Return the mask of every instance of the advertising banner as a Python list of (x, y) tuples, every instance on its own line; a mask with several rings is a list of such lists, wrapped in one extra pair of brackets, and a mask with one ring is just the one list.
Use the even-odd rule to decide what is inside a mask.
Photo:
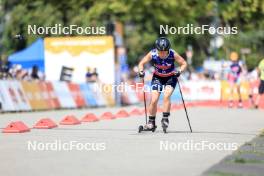
[(90, 89), (90, 86), (88, 84), (84, 83), (82, 84), (80, 84), (80, 88), (82, 93), (84, 96), (85, 101), (87, 106), (93, 107), (97, 106), (96, 97)]
[(77, 107), (81, 108), (79, 107), (85, 107), (86, 105), (84, 97), (82, 93), (81, 94), (80, 86), (78, 84), (72, 83), (67, 83), (68, 87), (75, 102), (77, 106)]
[(55, 93), (58, 98), (59, 101), (62, 108), (75, 108), (77, 107), (74, 101), (73, 96), (72, 96), (70, 91), (68, 87), (66, 82), (52, 82), (52, 84), (54, 88)]
[(48, 109), (48, 107), (49, 107), (47, 102), (43, 96), (41, 92), (41, 90), (38, 82), (34, 82), (22, 81), (21, 83), (26, 96), (33, 110), (37, 110)]
[[(222, 100), (229, 100), (231, 95), (232, 96), (234, 96), (234, 99), (237, 100), (238, 100), (238, 94), (236, 90), (234, 90), (233, 95), (231, 94), (232, 92), (231, 93), (231, 88), (230, 84), (226, 81), (222, 81), (221, 83), (222, 89), (221, 88), (222, 96)], [(250, 92), (250, 84), (247, 82), (242, 82), (241, 84), (240, 91), (242, 100), (247, 100)]]
[(47, 80), (58, 81), (60, 78), (61, 71), (63, 67), (71, 68), (73, 69), (71, 81), (80, 83), (85, 82), (86, 78), (86, 73), (89, 67), (91, 71), (97, 71), (98, 79), (104, 83), (114, 84), (114, 75), (115, 71), (114, 56), (114, 44), (112, 36), (90, 36), (88, 37), (55, 37), (45, 38), (44, 42), (45, 48), (45, 72)]
[(0, 81), (0, 99), (2, 110), (7, 111), (16, 111), (25, 110), (23, 111), (31, 110), (31, 108), (29, 102), (23, 89), (19, 81)]

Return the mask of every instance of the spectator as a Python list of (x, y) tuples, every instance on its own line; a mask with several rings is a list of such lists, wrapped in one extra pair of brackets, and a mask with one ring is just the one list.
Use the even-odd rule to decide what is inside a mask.
[(17, 80), (24, 80), (28, 78), (28, 71), (24, 70), (23, 70), (21, 65), (16, 65), (13, 72), (14, 72), (14, 78)]
[(93, 70), (91, 78), (92, 82), (94, 82), (98, 81), (98, 75), (97, 70), (95, 67), (94, 70)]
[(32, 71), (30, 76), (31, 80), (39, 80), (40, 79), (39, 75), (38, 71), (39, 72), (38, 66), (36, 65), (35, 65), (32, 67)]
[(91, 68), (89, 67), (87, 67), (87, 71), (85, 76), (86, 78), (86, 82), (89, 83), (87, 82), (92, 82), (92, 77)]
[(256, 98), (255, 107), (256, 108), (260, 107), (259, 106), (261, 96), (264, 94), (264, 57), (260, 62), (258, 66), (258, 69), (260, 77), (260, 82), (258, 94)]
[(239, 101), (238, 103), (238, 107), (241, 108), (243, 107), (242, 101), (242, 97), (240, 89), (241, 89), (241, 80), (242, 66), (240, 65), (239, 58), (238, 54), (235, 52), (231, 52), (230, 57), (230, 59), (232, 63), (230, 66), (228, 76), (227, 74), (227, 79), (230, 85), (231, 89), (231, 94), (229, 98), (229, 105), (228, 105), (230, 108), (233, 107), (234, 94), (235, 90), (238, 94)]

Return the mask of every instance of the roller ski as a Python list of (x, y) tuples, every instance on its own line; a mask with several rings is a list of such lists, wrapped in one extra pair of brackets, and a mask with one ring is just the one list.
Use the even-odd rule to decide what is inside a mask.
[(163, 117), (161, 121), (161, 125), (164, 133), (167, 133), (167, 129), (169, 125), (169, 121), (168, 116), (169, 118), (170, 114), (169, 112), (163, 112)]
[(149, 120), (147, 124), (143, 126), (141, 124), (139, 127), (138, 132), (141, 133), (143, 131), (150, 131), (155, 132), (155, 131), (157, 127), (155, 124), (155, 117), (149, 117)]
[(147, 124), (143, 126), (141, 124), (139, 127), (138, 132), (141, 133), (143, 131), (150, 131), (155, 132), (155, 131), (157, 127), (158, 126), (154, 126), (153, 124)]
[[(146, 99), (145, 91), (143, 91), (144, 103), (144, 107), (145, 115), (146, 125), (142, 126), (142, 125), (139, 126), (138, 131), (140, 134), (143, 131), (150, 131), (155, 132), (155, 131), (157, 127), (155, 124), (155, 116), (149, 116), (149, 119), (147, 123), (147, 121), (148, 117), (147, 119), (147, 114)], [(139, 72), (139, 77), (143, 78), (142, 79), (143, 86), (144, 88), (144, 75), (145, 75), (144, 71), (140, 71), (142, 72)]]
[(162, 128), (164, 133), (167, 133), (167, 129), (169, 124), (169, 122), (168, 118), (162, 118), (161, 123)]

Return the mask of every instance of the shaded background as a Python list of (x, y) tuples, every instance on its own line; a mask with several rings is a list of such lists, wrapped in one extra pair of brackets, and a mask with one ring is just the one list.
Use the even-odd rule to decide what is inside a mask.
[[(243, 48), (246, 48), (247, 57), (246, 62), (249, 70), (254, 68), (264, 55), (264, 49), (263, 45), (264, 41), (264, 1), (260, 0), (220, 0), (216, 1), (196, 0), (189, 0), (185, 1), (177, 0), (146, 0), (142, 1), (136, 0), (131, 1), (127, 0), (118, 1), (112, 0), (99, 0), (95, 1), (89, 0), (70, 0), (66, 1), (52, 0), (37, 0), (33, 2), (28, 0), (1, 0), (0, 9), (1, 25), (0, 29), (1, 41), (1, 52), (2, 60), (4, 60), (12, 53), (28, 46), (39, 37), (46, 37), (35, 35), (27, 35), (27, 25), (30, 24), (40, 26), (52, 26), (55, 24), (62, 24), (62, 26), (67, 26), (73, 24), (85, 27), (88, 26), (106, 26), (108, 34), (112, 34), (115, 29), (114, 24), (119, 23), (123, 24), (124, 45), (127, 49), (128, 55), (128, 63), (130, 67), (136, 64), (141, 56), (147, 52), (152, 47), (155, 40), (159, 35), (159, 25), (180, 26), (185, 26), (189, 23), (199, 26), (205, 24), (213, 26), (237, 26), (239, 33), (236, 35), (230, 35), (220, 36), (224, 43), (221, 47), (217, 48), (210, 46), (210, 41), (219, 36), (209, 35), (170, 35), (168, 36), (172, 43), (172, 47), (181, 54), (185, 52), (188, 47), (192, 49), (194, 55), (192, 64), (194, 68), (202, 65), (204, 59), (211, 57), (214, 59), (227, 59), (230, 52), (233, 50), (243, 54)], [(25, 37), (19, 42), (13, 38), (16, 34), (20, 34)]]

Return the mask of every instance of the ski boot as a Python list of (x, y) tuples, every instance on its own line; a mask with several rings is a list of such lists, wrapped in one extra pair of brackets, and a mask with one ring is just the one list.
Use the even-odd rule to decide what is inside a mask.
[(161, 121), (162, 128), (164, 133), (167, 133), (167, 129), (169, 124), (169, 119), (168, 118), (170, 114), (169, 112), (163, 112), (163, 117)]
[(157, 127), (155, 124), (155, 117), (151, 116), (149, 118), (149, 122), (145, 125), (144, 126), (140, 125), (138, 131), (140, 133), (143, 131), (150, 131), (155, 132), (155, 131)]

